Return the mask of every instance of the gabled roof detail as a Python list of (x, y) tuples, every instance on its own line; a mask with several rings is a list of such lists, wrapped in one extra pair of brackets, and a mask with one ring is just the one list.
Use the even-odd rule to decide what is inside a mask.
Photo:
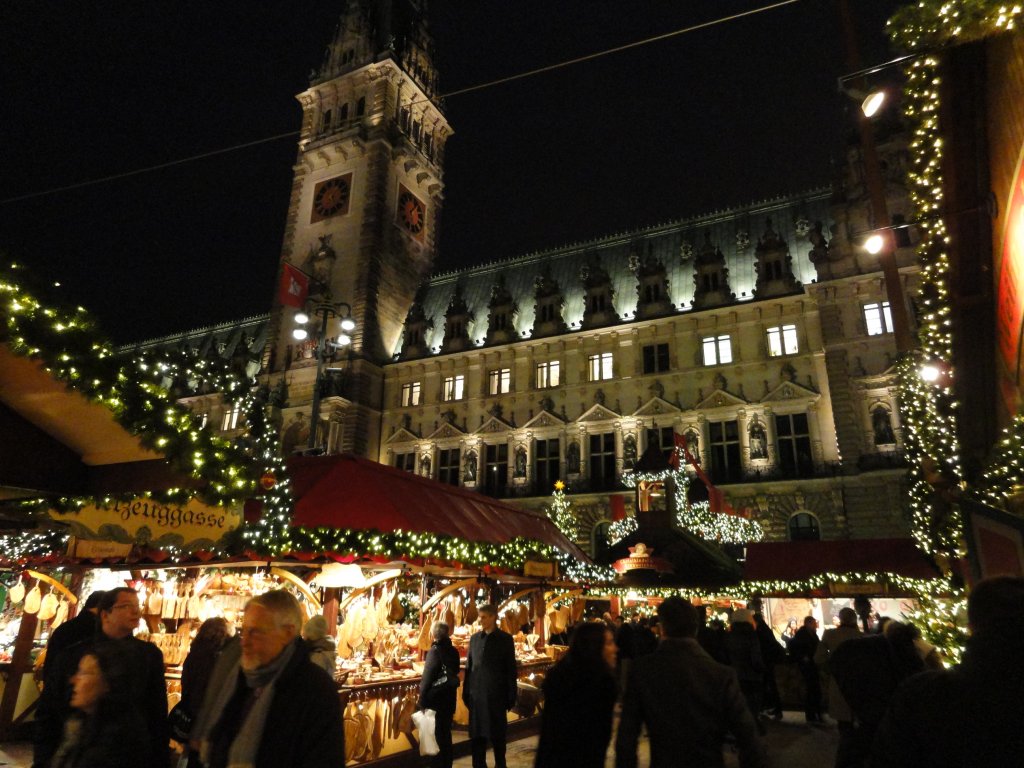
[(467, 434), (451, 423), (445, 422), (441, 426), (428, 436), (428, 439), (442, 439), (460, 437), (464, 436)]
[(618, 419), (620, 415), (600, 404), (595, 404), (578, 418), (576, 422), (597, 422)]
[(655, 396), (635, 411), (632, 416), (651, 416), (669, 413), (680, 413), (681, 409), (660, 397)]
[(384, 442), (387, 443), (397, 443), (417, 441), (421, 438), (410, 430), (404, 427), (399, 429)]
[(694, 410), (699, 410), (710, 409), (729, 406), (743, 406), (748, 404), (747, 401), (722, 389), (717, 389), (695, 406)]
[(818, 399), (821, 394), (793, 381), (785, 381), (763, 397), (760, 402), (800, 399)]
[(511, 425), (496, 416), (492, 415), (474, 432), (475, 434), (503, 432), (512, 429)]
[(562, 418), (548, 410), (543, 410), (525, 424), (523, 428), (534, 428), (564, 425), (565, 421)]

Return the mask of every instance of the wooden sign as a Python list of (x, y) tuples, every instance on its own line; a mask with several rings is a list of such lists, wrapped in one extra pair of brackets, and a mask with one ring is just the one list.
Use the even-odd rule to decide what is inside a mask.
[(50, 509), (49, 514), (53, 520), (69, 525), (73, 536), (81, 540), (118, 543), (124, 545), (141, 544), (149, 546), (174, 546), (188, 550), (214, 548), (226, 534), (240, 526), (242, 521), (242, 508), (214, 506), (192, 499), (182, 504), (166, 504), (152, 498), (138, 497), (127, 501), (113, 501), (108, 505), (89, 504), (74, 512), (67, 512)]

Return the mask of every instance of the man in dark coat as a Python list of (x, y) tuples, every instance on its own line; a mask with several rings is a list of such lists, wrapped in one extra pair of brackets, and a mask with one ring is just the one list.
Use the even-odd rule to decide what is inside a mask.
[(720, 768), (724, 765), (723, 745), (727, 731), (735, 736), (741, 767), (748, 768), (763, 766), (765, 760), (754, 719), (742, 694), (734, 670), (716, 662), (700, 647), (695, 638), (698, 625), (697, 612), (691, 604), (679, 597), (669, 597), (658, 606), (662, 639), (656, 652), (635, 660), (623, 700), (621, 717), (616, 740), (616, 768), (637, 768), (637, 744), (642, 726), (646, 725), (651, 751), (650, 768)]
[(204, 704), (193, 728), (192, 745), (198, 747), (203, 764), (209, 768), (225, 768), (230, 765), (276, 768), (299, 765), (303, 768), (337, 768), (345, 763), (343, 722), (339, 695), (333, 679), (320, 667), (312, 663), (299, 634), (302, 623), (301, 609), (294, 597), (282, 589), (258, 595), (245, 606), (239, 649), (226, 646), (215, 668)]
[(71, 679), (76, 672), (82, 656), (101, 643), (115, 643), (125, 660), (133, 685), (133, 707), (141, 714), (146, 727), (146, 742), (149, 746), (148, 763), (155, 766), (166, 765), (168, 758), (169, 734), (167, 724), (167, 704), (163, 655), (154, 644), (136, 639), (133, 635), (142, 613), (136, 590), (123, 587), (104, 593), (98, 604), (99, 631), (93, 637), (70, 646), (49, 662), (57, 665), (47, 676), (49, 683), (45, 686), (38, 705), (33, 767), (46, 768), (60, 743), (64, 726), (72, 712), (70, 704), (72, 690)]
[(788, 646), (790, 655), (796, 662), (804, 682), (805, 692), (805, 713), (806, 721), (811, 724), (822, 724), (822, 694), (818, 669), (814, 660), (820, 639), (817, 634), (818, 622), (813, 616), (806, 616), (802, 627), (796, 631)]
[(44, 686), (50, 683), (46, 674), (51, 673), (59, 666), (56, 661), (67, 648), (80, 642), (94, 638), (99, 629), (98, 605), (105, 592), (98, 590), (91, 593), (82, 605), (78, 614), (72, 619), (60, 625), (52, 632), (47, 643), (45, 659), (42, 671)]
[(435, 622), (432, 627), (433, 643), (426, 656), (420, 687), (419, 709), (433, 709), (435, 713), (435, 735), (440, 751), (430, 764), (436, 768), (451, 768), (453, 760), (452, 741), (452, 723), (456, 707), (456, 700), (459, 684), (460, 657), (449, 637), (449, 624), (442, 622)]
[(1024, 730), (1021, 726), (1021, 692), (1024, 686), (1024, 579), (1018, 577), (997, 577), (978, 582), (968, 596), (968, 621), (971, 632), (962, 663), (951, 670), (927, 671), (906, 679), (897, 690), (874, 741), (871, 768), (931, 768), (1020, 765), (1024, 749)]
[(473, 768), (486, 768), (485, 754), (489, 741), (495, 756), (495, 768), (506, 768), (505, 758), (507, 721), (506, 712), (514, 707), (517, 697), (517, 671), (513, 637), (497, 628), (497, 611), (493, 605), (484, 605), (477, 610), (482, 629), (471, 637), (468, 654), (463, 692), (463, 699), (470, 713), (469, 732), (471, 740)]

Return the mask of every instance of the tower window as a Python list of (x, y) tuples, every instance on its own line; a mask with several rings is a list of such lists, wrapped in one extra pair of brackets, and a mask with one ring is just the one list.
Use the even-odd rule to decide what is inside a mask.
[(402, 407), (417, 406), (421, 404), (421, 382), (407, 383), (402, 385), (401, 403)]
[(863, 310), (866, 327), (868, 335), (879, 335), (889, 333), (893, 330), (890, 306), (888, 300), (880, 303), (870, 303), (864, 305)]
[(590, 312), (595, 313), (604, 312), (607, 307), (607, 296), (603, 293), (592, 295), (589, 298), (589, 302)]
[(443, 401), (447, 402), (464, 399), (464, 391), (465, 379), (464, 375), (446, 376), (443, 381), (442, 396)]
[(703, 289), (706, 291), (716, 291), (719, 287), (719, 275), (717, 271), (709, 273), (705, 273), (702, 275), (703, 281)]
[(488, 376), (489, 382), (488, 390), (490, 395), (507, 394), (510, 390), (511, 369), (507, 368), (503, 368), (490, 371)]
[(560, 382), (560, 365), (559, 361), (550, 361), (537, 364), (536, 369), (536, 387), (540, 389), (558, 387)]
[(658, 373), (668, 371), (670, 366), (669, 355), (669, 346), (666, 342), (661, 344), (649, 345), (643, 346), (643, 370), (644, 374)]
[(661, 300), (661, 293), (660, 286), (656, 283), (649, 283), (644, 286), (644, 303), (653, 303)]
[(608, 352), (588, 356), (589, 380), (592, 381), (607, 380), (613, 378), (613, 358), (612, 353)]
[(718, 335), (720, 336), (706, 337), (702, 340), (703, 356), (703, 361), (705, 366), (711, 366), (721, 364), (731, 363), (733, 359), (731, 347), (731, 337), (728, 335)]
[(770, 357), (774, 357), (797, 354), (799, 352), (796, 325), (784, 325), (782, 326), (767, 328), (767, 334), (768, 352)]

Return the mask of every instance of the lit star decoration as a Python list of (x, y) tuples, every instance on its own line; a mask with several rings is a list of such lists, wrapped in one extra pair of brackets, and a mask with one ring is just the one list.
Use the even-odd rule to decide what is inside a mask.
[[(278, 429), (270, 415), (273, 395), (244, 374), (233, 371), (226, 361), (201, 359), (183, 351), (150, 350), (120, 354), (109, 340), (97, 333), (94, 321), (81, 306), (70, 310), (44, 300), (47, 287), (27, 287), (31, 279), (22, 267), (0, 268), (0, 336), (15, 353), (39, 360), (50, 375), (111, 411), (116, 421), (145, 446), (164, 456), (174, 469), (191, 478), (193, 487), (119, 497), (80, 497), (24, 502), (26, 517), (46, 524), (45, 510), (51, 507), (72, 512), (88, 504), (107, 505), (143, 494), (164, 503), (182, 503), (195, 496), (212, 505), (241, 505), (246, 498), (261, 497), (263, 510), (259, 520), (242, 526), (241, 534), (211, 555), (304, 556), (330, 554), (337, 558), (405, 559), (517, 570), (528, 557), (554, 558), (554, 548), (523, 538), (500, 544), (477, 543), (439, 534), (398, 531), (299, 528), (291, 526), (293, 496), (280, 449)], [(68, 540), (64, 529), (43, 528), (0, 536), (0, 552), (7, 562), (19, 562), (62, 554)], [(198, 391), (220, 393), (227, 403), (244, 415), (244, 427), (231, 437), (218, 434), (176, 400)], [(148, 546), (178, 557), (185, 554), (181, 546), (157, 541)], [(276, 481), (271, 488), (260, 487), (259, 480), (270, 474)]]

